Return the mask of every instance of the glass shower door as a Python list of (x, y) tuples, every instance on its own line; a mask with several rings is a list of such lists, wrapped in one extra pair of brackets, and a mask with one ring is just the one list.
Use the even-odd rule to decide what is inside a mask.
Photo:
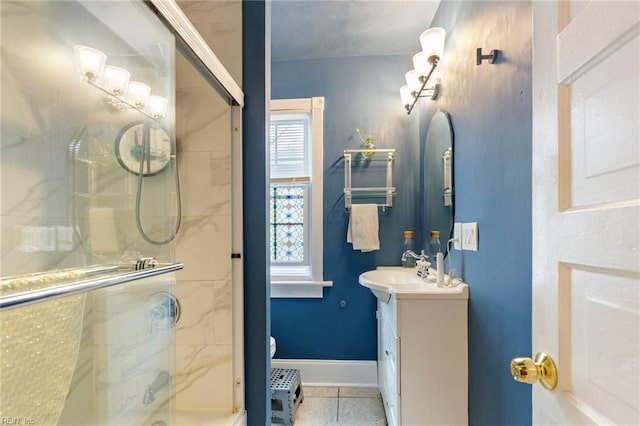
[[(0, 297), (126, 274), (149, 265), (142, 259), (152, 259), (160, 265), (175, 263), (175, 237), (179, 220), (175, 158), (175, 38), (143, 2), (56, 1), (48, 2), (2, 1), (1, 122), (1, 207), (0, 226), (2, 238)], [(171, 397), (175, 388), (174, 323), (180, 313), (175, 295), (175, 277), (170, 273), (0, 311), (1, 385), (0, 416), (38, 424), (142, 424), (153, 414), (164, 411), (171, 420)]]

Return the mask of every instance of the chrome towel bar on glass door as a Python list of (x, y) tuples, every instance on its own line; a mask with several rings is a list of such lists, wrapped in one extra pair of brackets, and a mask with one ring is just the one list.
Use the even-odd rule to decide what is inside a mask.
[[(47, 301), (50, 300), (74, 295), (121, 284), (173, 272), (184, 268), (184, 263), (171, 263), (169, 264), (159, 264), (152, 268), (120, 273), (112, 275), (93, 278), (35, 290), (22, 292), (10, 295), (0, 297), (0, 310), (5, 310)], [(117, 270), (118, 266), (112, 267)], [(93, 271), (91, 267), (87, 270)]]

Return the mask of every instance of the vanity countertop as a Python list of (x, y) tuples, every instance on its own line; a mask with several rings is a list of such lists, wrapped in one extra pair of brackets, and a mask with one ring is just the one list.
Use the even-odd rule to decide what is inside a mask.
[[(417, 268), (406, 268), (395, 266), (378, 266), (375, 271), (369, 271), (360, 275), (359, 280), (360, 284), (368, 288), (382, 301), (387, 303), (393, 293), (397, 299), (469, 299), (469, 294), (468, 285), (460, 282), (454, 287), (438, 287), (435, 282), (428, 282), (417, 277)], [(388, 270), (389, 274), (383, 272)]]

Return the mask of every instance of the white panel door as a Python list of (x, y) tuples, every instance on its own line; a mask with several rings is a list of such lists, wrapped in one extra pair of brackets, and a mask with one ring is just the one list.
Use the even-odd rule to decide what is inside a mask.
[(640, 425), (640, 373), (639, 355), (640, 347), (640, 243), (640, 1), (561, 2), (533, 1), (533, 352), (548, 352), (557, 362), (559, 381), (557, 388), (550, 391), (535, 383), (533, 393), (533, 424), (607, 424)]

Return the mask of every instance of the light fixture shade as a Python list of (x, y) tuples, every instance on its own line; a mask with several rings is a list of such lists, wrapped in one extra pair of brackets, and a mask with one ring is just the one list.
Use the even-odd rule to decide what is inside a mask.
[(438, 27), (434, 27), (423, 32), (420, 36), (420, 40), (422, 51), (430, 63), (436, 58), (440, 59), (443, 54), (446, 31), (442, 28)]
[(419, 78), (418, 74), (415, 70), (411, 70), (405, 74), (405, 77), (407, 85), (412, 92), (419, 92), (421, 88), (422, 84)]
[(148, 104), (148, 110), (149, 114), (156, 118), (162, 118), (166, 114), (168, 105), (168, 99), (157, 95), (153, 95), (149, 97)]
[(428, 75), (430, 70), (431, 70), (431, 66), (428, 60), (428, 58), (423, 52), (419, 52), (413, 56), (413, 61), (414, 69), (419, 77), (424, 77)]
[(409, 87), (410, 86), (405, 85), (400, 88), (400, 92), (402, 104), (404, 108), (408, 108), (413, 102), (415, 98), (414, 97), (413, 98), (412, 91)]
[(113, 66), (107, 66), (104, 73), (105, 77), (104, 79), (108, 89), (110, 92), (116, 95), (120, 95), (125, 93), (128, 87), (130, 78), (130, 73), (125, 69)]
[(143, 83), (135, 81), (131, 81), (129, 85), (128, 90), (128, 94), (130, 102), (139, 108), (144, 107), (147, 103), (150, 93), (150, 87)]
[(96, 49), (89, 47), (80, 45), (76, 45), (74, 48), (74, 53), (77, 69), (87, 80), (94, 80), (100, 78), (102, 75), (106, 61), (106, 55), (102, 52)]

